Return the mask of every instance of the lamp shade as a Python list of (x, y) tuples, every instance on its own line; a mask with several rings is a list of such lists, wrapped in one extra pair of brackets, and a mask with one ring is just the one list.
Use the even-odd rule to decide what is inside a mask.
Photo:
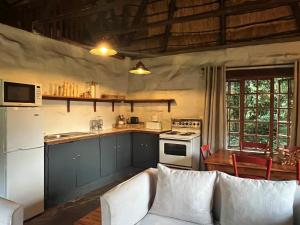
[(114, 49), (107, 41), (103, 40), (102, 40), (97, 47), (90, 50), (90, 53), (94, 55), (105, 56), (112, 56), (117, 54), (118, 53), (117, 50)]
[(136, 66), (129, 70), (130, 73), (140, 75), (144, 75), (151, 74), (151, 71), (145, 67), (145, 66), (140, 60), (136, 65)]

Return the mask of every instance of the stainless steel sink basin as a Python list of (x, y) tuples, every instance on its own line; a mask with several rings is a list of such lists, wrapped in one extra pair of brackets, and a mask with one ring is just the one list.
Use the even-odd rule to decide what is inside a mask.
[(84, 135), (88, 135), (93, 133), (90, 132), (70, 132), (66, 133), (54, 134), (45, 136), (45, 139), (57, 139), (61, 138), (74, 137)]

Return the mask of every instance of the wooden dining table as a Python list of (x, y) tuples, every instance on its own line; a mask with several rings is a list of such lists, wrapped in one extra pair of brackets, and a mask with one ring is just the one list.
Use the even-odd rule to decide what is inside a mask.
[[(204, 161), (205, 167), (206, 165), (207, 170), (211, 171), (215, 170), (224, 172), (230, 174), (234, 174), (231, 155), (234, 153), (239, 153), (238, 151), (222, 150), (218, 150)], [(271, 180), (296, 180), (297, 178), (296, 170), (296, 166), (285, 165), (281, 165), (281, 163), (274, 156), (271, 172)], [(264, 176), (266, 172), (266, 168), (258, 165), (242, 163), (238, 163), (238, 169), (240, 174), (248, 174), (260, 176)], [(267, 156), (261, 155), (258, 157), (265, 157)], [(254, 153), (246, 153), (251, 155)]]

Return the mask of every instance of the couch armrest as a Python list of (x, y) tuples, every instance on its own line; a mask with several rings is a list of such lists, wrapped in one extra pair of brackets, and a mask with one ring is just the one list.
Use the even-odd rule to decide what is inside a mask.
[(0, 225), (23, 225), (23, 207), (18, 204), (11, 201), (5, 200), (7, 199), (0, 198)]
[(296, 190), (294, 202), (294, 213), (293, 211), (294, 217), (294, 225), (296, 225), (300, 224), (300, 186), (298, 186)]
[(120, 184), (111, 190), (104, 194), (101, 198), (101, 205), (102, 225), (134, 225), (144, 217), (148, 212), (152, 204), (155, 195), (156, 189), (157, 174), (156, 169), (149, 169)]

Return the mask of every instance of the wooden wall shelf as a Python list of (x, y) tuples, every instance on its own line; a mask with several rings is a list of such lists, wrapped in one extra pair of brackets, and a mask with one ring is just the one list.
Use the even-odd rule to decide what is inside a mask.
[(175, 103), (175, 99), (126, 99), (124, 100), (120, 99), (116, 99), (96, 98), (85, 98), (75, 97), (71, 97), (53, 96), (45, 95), (44, 94), (43, 99), (48, 100), (57, 100), (66, 101), (67, 103), (67, 111), (70, 112), (70, 103), (71, 101), (84, 102), (93, 102), (94, 112), (96, 112), (96, 106), (97, 102), (107, 102), (112, 104), (112, 111), (114, 112), (115, 103), (120, 103), (122, 102), (127, 103), (131, 105), (131, 112), (134, 112), (134, 104), (139, 103), (167, 103), (168, 108), (168, 112), (171, 112), (171, 103)]
[(124, 100), (125, 103), (129, 103), (131, 106), (131, 112), (135, 111), (134, 110), (134, 104), (137, 103), (167, 103), (168, 107), (168, 112), (171, 112), (171, 104), (174, 103), (175, 103), (175, 99), (128, 99)]
[(98, 102), (107, 102), (112, 104), (112, 112), (114, 112), (114, 109), (115, 103), (119, 103), (123, 101), (124, 100), (119, 99), (115, 99), (97, 98), (85, 98), (75, 97), (71, 97), (53, 96), (45, 95), (44, 94), (43, 99), (48, 100), (57, 100), (66, 101), (67, 103), (67, 112), (70, 112), (70, 103), (71, 101), (76, 102), (74, 101), (81, 102), (93, 102), (94, 112), (96, 112), (97, 101)]

